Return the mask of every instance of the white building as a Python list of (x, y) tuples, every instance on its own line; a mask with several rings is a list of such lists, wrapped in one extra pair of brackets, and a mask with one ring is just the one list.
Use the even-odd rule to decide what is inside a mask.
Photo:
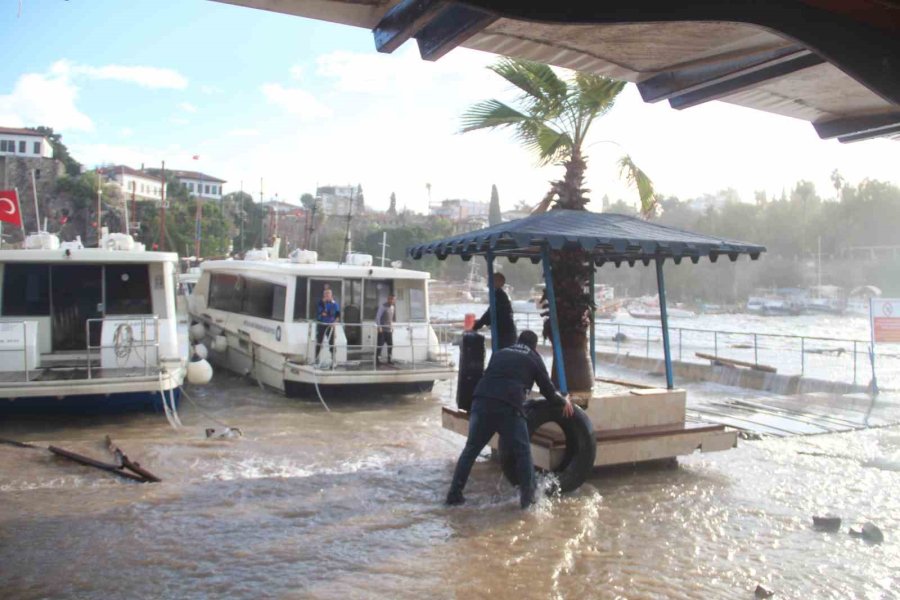
[(489, 213), (489, 204), (484, 202), (477, 202), (468, 200), (456, 199), (442, 200), (440, 204), (430, 206), (430, 215), (447, 219), (456, 222), (461, 222), (473, 219), (482, 219), (487, 220)]
[(364, 201), (357, 186), (319, 186), (316, 191), (316, 197), (319, 202), (317, 210), (322, 210), (329, 215), (347, 215), (350, 209), (351, 201), (353, 204), (353, 213), (358, 214), (362, 212), (364, 208)]
[(47, 137), (37, 132), (25, 129), (0, 127), (0, 156), (18, 156), (32, 158), (53, 158), (53, 149)]
[(129, 200), (133, 195), (134, 199), (161, 201), (163, 183), (162, 179), (124, 165), (116, 165), (98, 168), (96, 172), (107, 181), (117, 184), (122, 190), (123, 196)]
[(172, 172), (183, 187), (185, 187), (190, 195), (207, 199), (221, 200), (223, 196), (223, 185), (226, 181), (200, 172), (192, 171), (183, 171), (177, 170)]

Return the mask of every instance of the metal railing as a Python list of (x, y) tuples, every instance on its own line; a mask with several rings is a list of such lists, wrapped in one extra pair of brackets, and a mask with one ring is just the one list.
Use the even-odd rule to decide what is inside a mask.
[[(150, 375), (151, 362), (149, 349), (155, 350), (155, 362), (154, 367), (158, 370), (160, 361), (159, 344), (159, 318), (155, 315), (117, 315), (105, 318), (88, 319), (85, 324), (86, 333), (87, 373), (87, 379), (93, 379), (92, 358), (92, 350), (97, 350), (101, 358), (101, 369), (111, 367), (103, 367), (103, 350), (111, 350), (119, 367), (123, 361), (127, 363), (134, 352), (142, 364), (144, 376)], [(102, 337), (102, 327), (104, 322), (117, 322), (112, 344), (91, 345), (91, 323), (99, 323)], [(139, 323), (140, 338), (135, 340), (134, 329), (134, 323)], [(148, 339), (147, 332), (152, 331), (152, 338)], [(122, 377), (122, 372), (117, 374)], [(151, 326), (148, 330), (148, 322)]]
[[(671, 353), (674, 360), (701, 363), (710, 359), (697, 357), (698, 352), (719, 358), (744, 361), (755, 366), (764, 365), (776, 366), (779, 373), (804, 376), (859, 385), (868, 383), (871, 375), (871, 364), (869, 358), (869, 344), (868, 340), (773, 333), (760, 333), (670, 326)], [(661, 325), (616, 323), (605, 320), (595, 320), (595, 343), (598, 352), (612, 352), (616, 354), (642, 354), (647, 358), (663, 358)], [(883, 371), (888, 380), (895, 380), (893, 388), (900, 384), (900, 356), (882, 352), (878, 357), (879, 371)], [(528, 328), (540, 333), (544, 321), (537, 313), (516, 313), (515, 318), (518, 329)]]
[[(391, 344), (392, 355), (399, 349), (409, 349), (409, 360), (401, 361), (404, 368), (412, 371), (419, 367), (450, 366), (452, 353), (450, 349), (452, 345), (453, 333), (451, 325), (430, 325), (424, 322), (418, 323), (393, 323), (393, 332), (406, 331), (409, 343)], [(371, 364), (371, 370), (377, 370), (381, 348), (376, 341), (370, 344), (339, 344), (335, 341), (333, 351), (329, 336), (337, 336), (334, 331), (324, 334), (321, 344), (317, 343), (317, 322), (309, 321), (307, 333), (307, 363), (317, 369), (316, 348), (320, 346), (319, 353), (329, 352), (332, 358), (327, 370), (334, 370), (349, 363), (360, 364)], [(374, 327), (374, 324), (338, 323), (345, 331), (354, 327), (360, 329), (360, 338), (363, 334), (362, 327)], [(429, 326), (437, 338), (437, 352), (432, 352), (429, 347), (430, 343)], [(348, 358), (345, 364), (335, 360), (335, 354), (340, 350), (347, 351)], [(415, 331), (425, 331), (425, 340), (420, 339), (420, 346), (416, 345)], [(426, 350), (425, 359), (416, 359), (417, 346), (421, 351), (423, 344)], [(359, 357), (351, 361), (349, 355), (355, 355)]]

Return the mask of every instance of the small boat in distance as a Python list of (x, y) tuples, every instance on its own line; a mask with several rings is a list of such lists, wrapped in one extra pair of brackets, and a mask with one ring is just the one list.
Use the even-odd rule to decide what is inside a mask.
[[(658, 296), (635, 299), (631, 301), (625, 306), (628, 313), (632, 318), (644, 320), (660, 320), (660, 310)], [(697, 316), (695, 312), (684, 308), (676, 304), (667, 305), (667, 314), (668, 318), (694, 318)]]
[[(446, 333), (429, 324), (428, 272), (373, 266), (371, 255), (350, 254), (344, 263), (319, 261), (315, 251), (296, 250), (286, 259), (278, 259), (277, 240), (274, 247), (247, 252), (243, 260), (204, 261), (201, 266), (201, 275), (189, 299), (192, 337), (208, 346), (210, 361), (292, 396), (314, 397), (325, 390), (357, 393), (379, 391), (413, 392), (430, 390), (435, 380), (449, 379), (456, 372), (449, 355), (449, 335), (440, 340), (438, 333)], [(392, 364), (379, 364), (375, 316), (390, 293), (396, 296)], [(334, 338), (333, 353), (326, 339), (317, 353), (316, 305), (328, 288), (340, 307), (341, 319), (330, 328)]]
[(32, 413), (59, 410), (67, 412), (111, 412), (132, 409), (166, 409), (174, 407), (186, 370), (186, 347), (177, 340), (175, 293), (176, 253), (148, 252), (128, 234), (108, 233), (104, 227), (99, 248), (84, 248), (80, 240), (61, 243), (55, 235), (44, 232), (27, 236), (24, 249), (0, 250), (0, 277), (2, 284), (0, 318), (0, 412)]

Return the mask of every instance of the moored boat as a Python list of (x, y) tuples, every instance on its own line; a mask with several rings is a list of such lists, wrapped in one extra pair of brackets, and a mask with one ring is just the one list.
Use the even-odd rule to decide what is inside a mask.
[[(319, 261), (315, 252), (297, 250), (288, 259), (278, 259), (275, 248), (251, 252), (242, 260), (206, 261), (201, 266), (201, 275), (189, 300), (194, 339), (203, 339), (209, 350), (209, 360), (237, 373), (251, 376), (261, 383), (292, 396), (316, 397), (317, 392), (422, 391), (430, 389), (436, 380), (448, 379), (456, 372), (449, 357), (449, 344), (438, 339), (439, 330), (429, 323), (427, 272), (372, 266), (372, 256), (353, 254), (343, 263)], [(379, 361), (375, 315), (390, 293), (396, 296), (392, 364)], [(316, 305), (326, 289), (330, 289), (340, 308), (340, 319), (330, 326), (322, 345), (317, 343)], [(329, 344), (327, 335), (333, 335), (334, 345)]]
[(0, 412), (30, 412), (57, 410), (69, 412), (100, 412), (174, 407), (186, 370), (186, 349), (178, 344), (174, 288), (177, 254), (148, 251), (127, 234), (103, 234), (99, 248), (84, 248), (80, 241), (60, 243), (56, 236), (44, 232), (27, 237), (24, 249), (0, 250), (0, 279), (3, 285), (0, 306)]

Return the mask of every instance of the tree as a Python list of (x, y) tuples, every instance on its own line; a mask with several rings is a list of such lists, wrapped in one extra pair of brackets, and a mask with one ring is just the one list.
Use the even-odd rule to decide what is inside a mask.
[[(462, 116), (462, 132), (511, 127), (522, 144), (535, 152), (541, 165), (556, 164), (565, 168), (563, 178), (552, 182), (549, 190), (534, 212), (543, 212), (551, 208), (585, 210), (589, 199), (583, 182), (587, 164), (584, 149), (588, 133), (595, 120), (609, 112), (626, 83), (593, 74), (577, 73), (564, 80), (550, 66), (528, 61), (502, 59), (488, 68), (520, 90), (514, 106), (495, 99), (480, 102), (470, 107)], [(567, 380), (572, 390), (585, 391), (591, 389), (594, 380), (587, 350), (587, 332), (593, 296), (589, 283), (593, 265), (584, 249), (555, 251), (551, 255), (551, 267), (556, 290), (561, 342)], [(619, 162), (620, 173), (639, 191), (643, 216), (653, 215), (656, 201), (652, 183), (627, 154)]]
[(81, 164), (71, 157), (67, 147), (62, 141), (62, 134), (56, 133), (51, 127), (39, 126), (38, 127), (26, 128), (46, 136), (54, 152), (54, 158), (61, 161), (64, 165), (66, 174), (71, 177), (78, 177), (81, 173)]
[(302, 206), (307, 210), (311, 210), (315, 202), (315, 197), (311, 194), (305, 193), (301, 195), (300, 201)]
[(396, 203), (396, 196), (394, 192), (392, 192), (390, 198), (390, 204), (388, 209), (387, 214), (391, 216), (397, 216)]
[(495, 183), (492, 187), (489, 211), (489, 225), (492, 226), (502, 223), (502, 219), (499, 201), (499, 195)]

